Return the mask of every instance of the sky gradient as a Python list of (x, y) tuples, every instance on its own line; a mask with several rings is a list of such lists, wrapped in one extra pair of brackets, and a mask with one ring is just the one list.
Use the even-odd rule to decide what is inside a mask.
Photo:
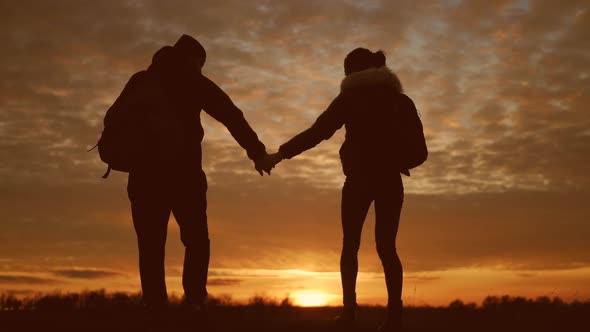
[[(421, 113), (430, 152), (428, 161), (404, 180), (406, 194), (397, 245), (404, 267), (404, 300), (410, 304), (446, 304), (456, 298), (477, 302), (487, 295), (560, 296), (569, 300), (590, 298), (590, 117), (585, 109), (590, 105), (590, 3), (581, 1), (208, 1), (26, 1), (0, 3), (0, 40), (4, 42), (0, 63), (0, 290), (26, 295), (37, 291), (95, 289), (139, 291), (137, 252), (126, 191), (126, 174), (115, 172), (106, 181), (100, 178), (105, 168), (95, 152), (86, 152), (99, 138), (104, 114), (132, 74), (147, 67), (154, 52), (186, 33), (200, 40), (209, 53), (203, 72), (230, 95), (270, 152), (312, 123), (338, 93), (345, 55), (358, 46), (385, 50), (389, 67), (396, 72)], [(278, 165), (271, 177), (261, 177), (225, 128), (203, 112), (204, 140), (204, 168), (209, 180), (208, 211), (212, 251), (209, 290), (213, 295), (228, 294), (241, 301), (257, 294), (280, 298), (289, 294), (300, 304), (339, 304), (340, 194), (343, 178), (338, 153), (344, 130), (312, 150)], [(385, 286), (373, 239), (373, 211), (369, 212), (360, 251), (359, 303), (386, 303)], [(181, 292), (182, 247), (174, 220), (170, 223), (167, 248), (167, 270), (170, 291)]]

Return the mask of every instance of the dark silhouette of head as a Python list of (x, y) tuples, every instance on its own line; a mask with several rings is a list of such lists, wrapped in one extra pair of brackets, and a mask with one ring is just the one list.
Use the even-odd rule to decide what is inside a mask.
[(183, 34), (174, 45), (174, 49), (178, 52), (178, 54), (186, 59), (189, 63), (193, 63), (201, 69), (205, 63), (206, 59), (206, 52), (203, 46), (194, 38), (188, 35)]
[[(191, 63), (187, 61), (178, 61), (181, 56), (178, 50), (171, 46), (164, 46), (155, 53), (152, 58), (152, 63), (149, 69), (156, 73), (163, 79), (173, 81), (181, 77), (186, 77), (186, 73), (196, 72), (193, 70), (187, 70), (188, 68), (196, 66), (195, 62)], [(200, 73), (200, 67), (198, 69)]]
[(344, 68), (346, 76), (352, 73), (365, 70), (371, 68), (378, 68), (384, 66), (386, 62), (386, 58), (384, 52), (380, 50), (374, 53), (369, 50), (365, 48), (357, 48), (352, 51), (345, 57), (344, 64)]

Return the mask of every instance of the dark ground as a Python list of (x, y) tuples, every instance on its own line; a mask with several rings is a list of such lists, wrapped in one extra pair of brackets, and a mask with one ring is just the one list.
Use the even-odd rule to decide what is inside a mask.
[[(150, 313), (143, 307), (141, 294), (117, 293), (108, 293), (104, 290), (75, 293), (41, 294), (20, 298), (10, 293), (0, 295), (0, 332), (81, 331), (98, 332), (123, 331), (127, 332), (174, 331), (182, 332), (195, 331), (227, 332), (232, 331), (283, 331), (288, 332), (313, 331), (355, 331), (362, 332), (375, 331), (386, 315), (383, 307), (359, 307), (357, 326), (337, 326), (332, 319), (338, 314), (340, 307), (307, 308), (295, 307), (289, 298), (279, 301), (259, 296), (252, 297), (246, 305), (233, 302), (230, 297), (209, 297), (207, 316), (200, 316), (189, 310), (181, 298), (171, 298), (169, 307), (165, 313)], [(445, 332), (485, 332), (489, 331), (518, 332), (531, 331), (540, 332), (549, 331), (553, 332), (590, 331), (590, 301), (566, 303), (559, 298), (539, 297), (534, 300), (522, 297), (505, 296), (487, 296), (479, 306), (473, 303), (466, 304), (459, 300), (454, 301), (446, 307), (406, 307), (403, 314), (404, 332), (430, 331)]]
[[(110, 308), (42, 310), (0, 310), (0, 331), (179, 331), (293, 331), (353, 331), (353, 329), (338, 328), (330, 319), (338, 313), (338, 308), (304, 308), (284, 306), (251, 306), (219, 306), (210, 308), (208, 317), (209, 327), (199, 326), (201, 321), (181, 307), (175, 307), (162, 317), (148, 314), (140, 308)], [(573, 306), (568, 305), (561, 307), (552, 306), (531, 308), (409, 308), (405, 310), (404, 321), (405, 331), (553, 331), (587, 331), (590, 327), (590, 309), (588, 305)], [(375, 331), (377, 326), (384, 316), (384, 308), (365, 307), (360, 309), (358, 327), (355, 331)]]

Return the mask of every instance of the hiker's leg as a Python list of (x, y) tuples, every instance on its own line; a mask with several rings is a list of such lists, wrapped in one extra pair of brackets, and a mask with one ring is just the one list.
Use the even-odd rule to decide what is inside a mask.
[(179, 194), (177, 199), (174, 204), (173, 213), (180, 227), (181, 240), (185, 247), (185, 251), (183, 275), (183, 286), (188, 303), (196, 305), (201, 305), (205, 301), (207, 294), (206, 286), (210, 253), (210, 243), (208, 235), (206, 189), (199, 181), (189, 181), (192, 185), (179, 190)]
[(170, 213), (169, 203), (161, 198), (162, 188), (153, 183), (134, 178), (130, 174), (128, 189), (131, 205), (133, 222), (138, 241), (140, 275), (144, 301), (150, 307), (157, 308), (165, 306), (167, 302), (164, 261), (167, 230), (167, 225)]
[(348, 178), (343, 186), (342, 195), (341, 212), (343, 235), (343, 244), (340, 263), (341, 275), (343, 294), (343, 302), (345, 311), (353, 311), (356, 307), (356, 281), (358, 270), (358, 261), (357, 256), (360, 244), (362, 228), (369, 208), (372, 201), (372, 198), (365, 185), (361, 182), (356, 182)]
[(375, 213), (376, 217), (375, 230), (375, 235), (377, 251), (383, 265), (388, 295), (388, 300), (389, 308), (393, 308), (398, 306), (401, 300), (403, 277), (402, 265), (396, 250), (396, 239), (400, 218), (401, 209), (403, 201), (403, 187), (400, 180), (395, 179), (390, 182), (380, 186), (375, 201)]

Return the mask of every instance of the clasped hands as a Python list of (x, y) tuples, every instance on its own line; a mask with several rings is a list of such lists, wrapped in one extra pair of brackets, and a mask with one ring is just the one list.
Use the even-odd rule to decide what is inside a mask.
[(270, 175), (272, 170), (278, 163), (284, 159), (283, 155), (279, 152), (271, 154), (266, 153), (254, 161), (256, 171), (263, 177), (263, 171)]

